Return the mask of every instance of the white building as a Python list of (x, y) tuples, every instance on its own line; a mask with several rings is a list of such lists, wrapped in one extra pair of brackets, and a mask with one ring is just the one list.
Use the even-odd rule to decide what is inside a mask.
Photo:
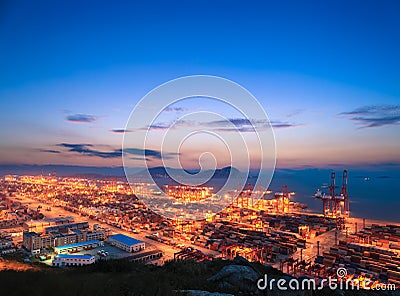
[(131, 237), (127, 236), (123, 234), (115, 234), (117, 235), (112, 235), (108, 237), (107, 241), (112, 245), (117, 247), (125, 251), (130, 252), (137, 252), (145, 249), (145, 244), (144, 242)]
[(63, 254), (59, 254), (54, 257), (54, 258), (52, 262), (52, 266), (60, 267), (67, 266), (80, 266), (87, 265), (95, 263), (95, 256), (89, 255), (75, 255)]
[(79, 251), (85, 250), (87, 249), (91, 249), (102, 246), (105, 244), (101, 241), (97, 240), (91, 240), (93, 241), (89, 241), (77, 243), (66, 245), (55, 247), (54, 246), (54, 251), (59, 254), (64, 253)]

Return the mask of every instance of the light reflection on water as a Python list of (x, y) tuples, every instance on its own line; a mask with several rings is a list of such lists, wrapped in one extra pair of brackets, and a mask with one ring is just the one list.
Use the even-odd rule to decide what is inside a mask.
[[(382, 172), (354, 171), (349, 171), (349, 181), (348, 188), (350, 199), (350, 204), (351, 216), (356, 217), (362, 217), (371, 219), (382, 220), (400, 223), (400, 172), (397, 170)], [(307, 204), (309, 209), (315, 212), (322, 213), (322, 201), (312, 197), (318, 187), (329, 182), (330, 174), (331, 170), (310, 169), (308, 170), (277, 170), (269, 188), (274, 191), (280, 191), (283, 184), (287, 185), (290, 191), (297, 192), (293, 199), (295, 201)], [(215, 179), (206, 184), (210, 186), (218, 187), (223, 185), (225, 179)], [(337, 179), (336, 182), (337, 187), (336, 192), (340, 192), (341, 184), (341, 171), (336, 170)], [(161, 180), (157, 178), (157, 183), (167, 185), (170, 181), (167, 179)], [(247, 183), (253, 183), (255, 179), (250, 178)]]

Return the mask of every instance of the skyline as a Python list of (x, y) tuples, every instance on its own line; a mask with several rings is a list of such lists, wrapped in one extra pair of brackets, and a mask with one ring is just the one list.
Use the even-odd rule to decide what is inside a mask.
[[(400, 81), (397, 71), (400, 67), (400, 55), (396, 50), (400, 44), (400, 21), (395, 14), (400, 5), (394, 1), (379, 5), (375, 2), (328, 2), (324, 5), (314, 1), (299, 3), (293, 2), (277, 4), (231, 5), (226, 2), (211, 3), (206, 1), (193, 4), (176, 2), (139, 4), (127, 2), (120, 6), (94, 2), (83, 4), (76, 2), (40, 2), (34, 4), (22, 1), (23, 6), (11, 1), (3, 4), (0, 27), (0, 62), (3, 66), (0, 74), (1, 122), (0, 164), (56, 164), (102, 166), (121, 166), (122, 135), (131, 110), (147, 92), (166, 81), (188, 75), (204, 74), (224, 77), (241, 85), (254, 94), (266, 111), (275, 132), (278, 168), (323, 167), (334, 165), (349, 165), (366, 166), (381, 164), (399, 165)], [(165, 111), (168, 124), (187, 111), (200, 108), (195, 103), (188, 104), (184, 102)], [(190, 157), (197, 151), (189, 150), (181, 156), (189, 168), (197, 167)], [(243, 128), (248, 124), (233, 112), (226, 116)], [(204, 108), (224, 109), (207, 102)], [(150, 151), (156, 159), (160, 151), (155, 147)], [(157, 5), (161, 9), (152, 10), (153, 5)]]

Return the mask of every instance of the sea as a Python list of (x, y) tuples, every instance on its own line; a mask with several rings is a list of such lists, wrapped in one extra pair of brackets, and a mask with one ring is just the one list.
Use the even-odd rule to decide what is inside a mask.
[[(397, 170), (374, 171), (370, 170), (349, 170), (348, 177), (348, 187), (350, 206), (350, 216), (355, 217), (400, 223), (400, 172)], [(270, 185), (270, 189), (277, 192), (283, 185), (287, 185), (290, 191), (296, 192), (292, 200), (307, 204), (309, 209), (315, 212), (322, 213), (322, 201), (313, 197), (316, 190), (327, 191), (326, 187), (329, 183), (332, 170), (324, 169), (305, 169), (301, 170), (281, 169), (277, 169)], [(342, 181), (342, 170), (336, 170), (336, 192), (340, 192)]]
[[(348, 189), (350, 205), (350, 216), (353, 217), (384, 221), (389, 222), (400, 223), (400, 169), (383, 171), (375, 170), (348, 170)], [(335, 193), (339, 194), (342, 186), (342, 176), (343, 170), (319, 169), (312, 168), (310, 169), (276, 169), (268, 189), (274, 192), (282, 191), (282, 186), (287, 185), (289, 192), (296, 192), (292, 197), (293, 201), (308, 205), (307, 210), (316, 213), (322, 213), (323, 206), (322, 200), (314, 197), (315, 192), (319, 189), (323, 192), (327, 192), (332, 170), (336, 172), (336, 188)], [(227, 179), (217, 178), (204, 185), (220, 188)], [(171, 184), (170, 178), (161, 180), (157, 178), (155, 181), (159, 186)], [(247, 183), (254, 185), (257, 179), (254, 175), (253, 177), (247, 180)]]
[[(368, 169), (348, 169), (348, 189), (349, 195), (351, 216), (355, 217), (399, 223), (400, 223), (400, 166), (388, 167), (377, 166), (376, 168)], [(289, 169), (277, 168), (275, 172), (269, 187), (273, 191), (281, 191), (283, 185), (287, 185), (289, 190), (296, 192), (292, 200), (308, 205), (308, 209), (317, 213), (322, 213), (322, 201), (313, 197), (316, 190), (326, 191), (330, 181), (330, 176), (332, 171), (336, 171), (336, 192), (340, 192), (341, 185), (342, 168), (338, 169), (324, 169), (313, 168)], [(112, 168), (104, 167), (90, 167), (50, 165), (44, 166), (16, 165), (0, 165), (0, 176), (7, 174), (44, 174), (51, 173), (56, 171), (58, 176), (67, 176), (76, 175), (96, 178), (117, 176), (120, 180), (125, 179), (123, 167), (117, 167)], [(255, 183), (255, 178), (249, 178), (248, 183)], [(169, 180), (164, 180), (164, 184), (168, 184)]]

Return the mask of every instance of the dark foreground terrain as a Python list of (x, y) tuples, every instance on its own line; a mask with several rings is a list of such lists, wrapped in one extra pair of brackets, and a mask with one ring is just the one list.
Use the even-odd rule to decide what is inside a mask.
[(41, 267), (26, 271), (17, 271), (5, 270), (0, 272), (0, 295), (108, 295), (199, 295), (203, 296), (210, 295), (345, 295), (399, 295), (398, 291), (382, 293), (359, 291), (333, 291), (326, 289), (319, 291), (263, 291), (257, 289), (257, 279), (262, 277), (261, 275), (267, 274), (269, 278), (277, 278), (288, 277), (272, 267), (250, 263), (240, 257), (232, 261), (215, 260), (210, 262), (194, 262), (190, 261), (168, 262), (162, 267), (132, 263), (124, 261), (100, 261), (91, 266), (76, 268), (70, 268), (58, 269)]

